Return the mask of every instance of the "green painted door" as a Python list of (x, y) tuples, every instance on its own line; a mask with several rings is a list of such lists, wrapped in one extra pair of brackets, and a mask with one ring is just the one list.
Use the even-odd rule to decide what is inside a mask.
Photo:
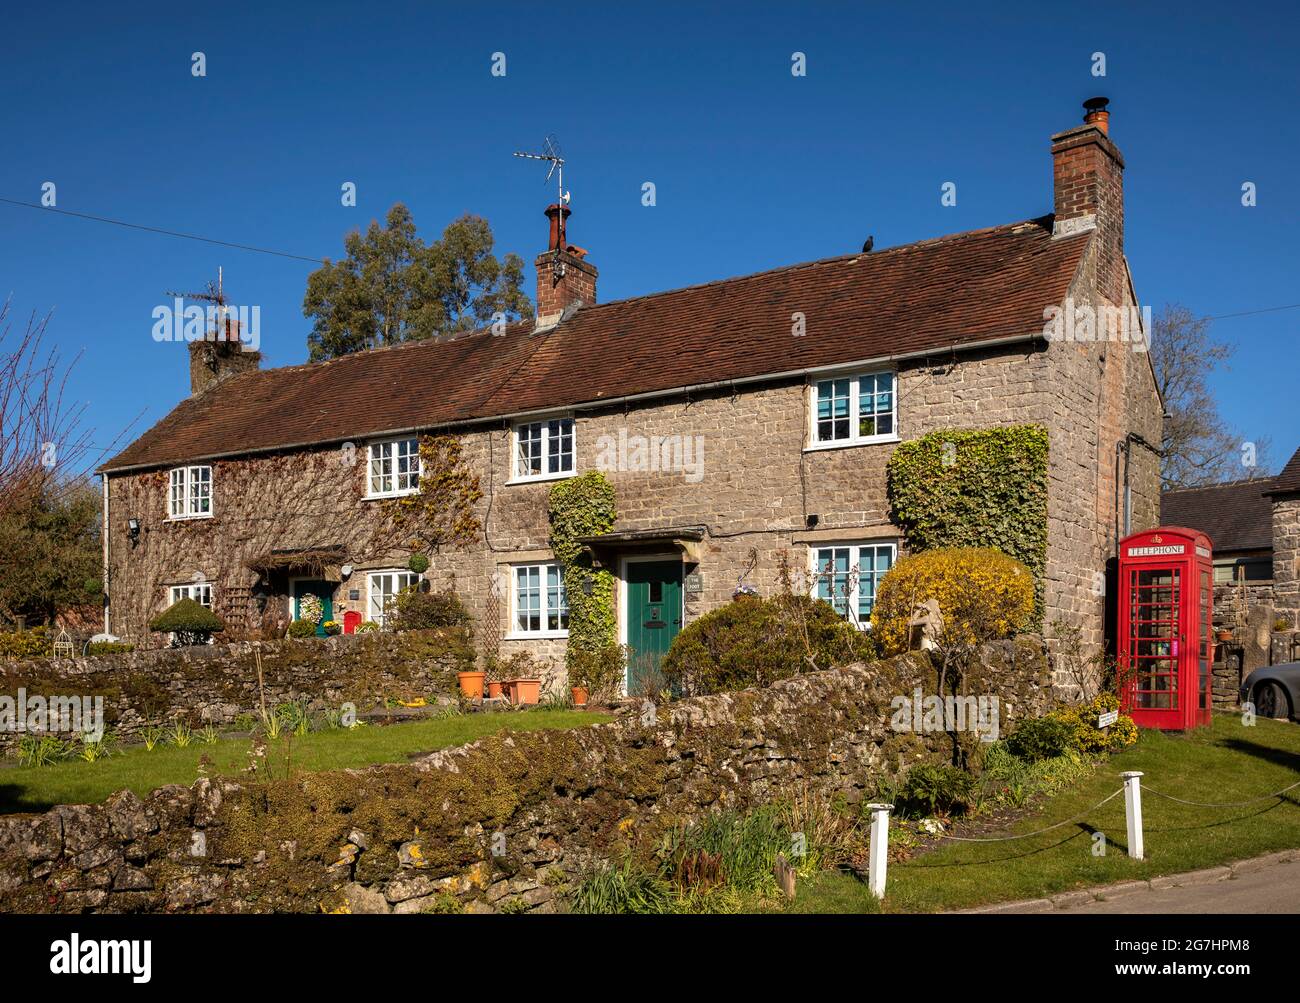
[(308, 594), (316, 595), (320, 601), (322, 609), (322, 617), (316, 628), (316, 636), (327, 636), (323, 623), (333, 619), (332, 604), (333, 585), (327, 582), (302, 580), (293, 583), (293, 593), (294, 619), (301, 619), (301, 600)]
[(682, 626), (682, 566), (679, 560), (666, 559), (653, 561), (631, 561), (627, 564), (626, 605), (627, 642), (630, 649), (628, 676), (628, 693), (635, 696), (644, 695), (648, 685), (656, 690), (663, 687), (658, 678), (660, 663)]

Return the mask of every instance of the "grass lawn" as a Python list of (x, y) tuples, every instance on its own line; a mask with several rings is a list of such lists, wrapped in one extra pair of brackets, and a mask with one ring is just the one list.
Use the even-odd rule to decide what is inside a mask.
[[(1243, 727), (1239, 715), (1215, 715), (1213, 727), (1186, 734), (1143, 731), (1137, 743), (1100, 766), (1095, 773), (1047, 801), (1041, 809), (996, 835), (1033, 832), (1084, 812), (1081, 820), (1040, 836), (1000, 843), (952, 843), (908, 861), (889, 865), (884, 912), (930, 912), (1050, 895), (1070, 889), (1199, 869), (1300, 845), (1300, 787), (1279, 798), (1240, 808), (1206, 808), (1185, 806), (1154, 795), (1157, 790), (1191, 801), (1238, 802), (1277, 791), (1300, 780), (1300, 726), (1262, 719), (1254, 727)], [(791, 912), (881, 912), (861, 881), (841, 873), (825, 872), (800, 884)], [(1128, 858), (1123, 795), (1096, 810), (1086, 811), (1122, 785), (1119, 772), (1142, 770), (1145, 861)], [(1093, 856), (1093, 832), (1106, 834), (1106, 856)]]
[[(208, 745), (196, 737), (188, 747), (162, 745), (149, 752), (142, 746), (127, 746), (116, 754), (91, 764), (77, 759), (40, 767), (0, 768), (0, 813), (43, 811), (54, 804), (97, 803), (117, 790), (130, 789), (140, 796), (167, 784), (190, 784), (197, 780), (200, 757), (207, 755), (212, 765), (207, 768), (208, 775), (238, 775), (249, 763), (249, 738), (224, 738)], [(336, 770), (406, 760), (409, 755), (462, 744), (502, 730), (568, 729), (610, 721), (610, 716), (585, 711), (540, 709), (513, 713), (474, 713), (382, 726), (368, 724), (354, 729), (322, 730), (292, 739), (291, 754), (294, 769), (313, 771)], [(268, 755), (276, 772), (282, 767), (281, 742), (268, 742)]]

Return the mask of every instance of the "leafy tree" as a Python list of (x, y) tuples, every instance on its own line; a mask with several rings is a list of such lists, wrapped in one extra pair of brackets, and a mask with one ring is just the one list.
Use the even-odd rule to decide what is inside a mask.
[(514, 319), (531, 312), (531, 302), (523, 290), (523, 262), (516, 254), (506, 254), (500, 261), (493, 253), (494, 239), (489, 223), (481, 217), (465, 215), (448, 225), (439, 239), (427, 244), (418, 236), (410, 210), (399, 202), (389, 210), (384, 226), (373, 220), (365, 233), (354, 231), (345, 237), (346, 257), (336, 263), (328, 261), (309, 277), (302, 312), (314, 322), (308, 341), (311, 360), (322, 360), (370, 348), (448, 335), (486, 326), (497, 312)]
[[(1154, 321), (1151, 350), (1159, 388), (1168, 414), (1163, 427), (1162, 490), (1168, 490), (1242, 479), (1255, 479), (1269, 476), (1268, 439), (1260, 436), (1253, 441), (1253, 449), (1247, 450), (1242, 436), (1228, 426), (1220, 414), (1208, 381), (1217, 367), (1225, 366), (1235, 352), (1233, 345), (1215, 340), (1209, 332), (1209, 319), (1196, 317), (1185, 306), (1168, 304)], [(1254, 466), (1244, 465), (1247, 458), (1254, 460)]]
[(21, 615), (31, 622), (50, 622), (60, 611), (98, 601), (101, 595), (100, 494), (87, 480), (62, 482), (47, 474), (33, 491), (23, 493), (21, 501), (0, 513), (0, 617), (11, 621)]
[(173, 633), (172, 647), (179, 647), (206, 644), (212, 634), (224, 631), (225, 625), (223, 620), (194, 599), (186, 597), (181, 599), (153, 618), (149, 624), (150, 631)]

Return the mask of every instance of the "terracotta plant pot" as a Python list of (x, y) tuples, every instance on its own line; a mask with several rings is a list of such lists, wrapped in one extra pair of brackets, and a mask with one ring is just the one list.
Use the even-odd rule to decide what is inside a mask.
[(504, 688), (504, 684), (500, 681), (490, 681), (487, 683), (488, 697), (494, 699), (502, 697)]
[(462, 672), (457, 674), (458, 681), (462, 694), (469, 699), (481, 699), (483, 695), (485, 672)]
[(588, 692), (586, 688), (579, 686), (573, 686), (571, 689), (573, 702), (575, 706), (586, 706), (588, 699)]
[(520, 679), (510, 680), (512, 702), (521, 705), (536, 705), (540, 699), (540, 679)]
[(1217, 640), (1221, 642), (1227, 642), (1231, 641), (1233, 636), (1232, 631), (1228, 630), (1221, 630), (1217, 632)]

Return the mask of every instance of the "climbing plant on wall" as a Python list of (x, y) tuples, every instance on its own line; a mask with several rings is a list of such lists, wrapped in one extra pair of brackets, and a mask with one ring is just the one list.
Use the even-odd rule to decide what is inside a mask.
[(940, 430), (898, 446), (888, 463), (888, 491), (894, 519), (903, 529), (910, 549), (916, 552), (938, 547), (992, 547), (1022, 562), (1034, 573), (1036, 609), (1041, 618), (1047, 546), (1048, 432), (1035, 424), (973, 430)]
[(578, 541), (583, 537), (598, 535), (612, 530), (617, 516), (615, 492), (609, 480), (600, 471), (591, 471), (554, 484), (549, 492), (548, 509), (552, 550), (564, 568), (564, 578), (569, 610), (568, 659), (571, 663), (581, 650), (597, 651), (617, 642), (614, 599), (614, 577), (608, 569), (594, 567), (591, 556)]
[(479, 477), (464, 463), (462, 442), (454, 436), (421, 436), (419, 442), (421, 467), (418, 493), (388, 500), (383, 504), (398, 531), (410, 534), (406, 544), (413, 549), (436, 550), (443, 546), (464, 547), (475, 541), (482, 528), (475, 504), (482, 498)]

